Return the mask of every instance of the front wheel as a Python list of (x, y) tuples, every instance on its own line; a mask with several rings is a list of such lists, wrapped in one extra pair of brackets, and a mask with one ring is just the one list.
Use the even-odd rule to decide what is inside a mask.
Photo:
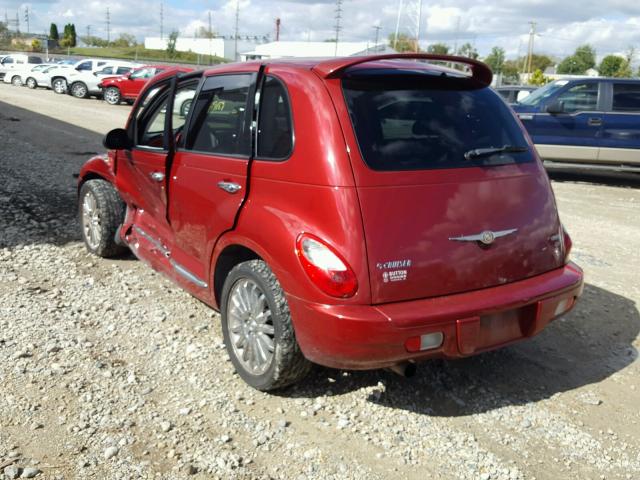
[(121, 100), (121, 94), (118, 88), (114, 87), (109, 87), (105, 89), (103, 97), (106, 102), (112, 105), (118, 105)]
[(288, 304), (278, 280), (263, 260), (252, 260), (239, 264), (231, 270), (224, 283), (221, 299), (221, 314), (223, 335), (227, 351), (236, 370), (243, 380), (251, 386), (262, 391), (272, 390), (290, 385), (304, 378), (311, 368), (311, 364), (303, 355), (296, 340)]
[(11, 82), (13, 86), (22, 86), (22, 80), (20, 76), (14, 76)]
[(76, 82), (71, 85), (70, 91), (72, 95), (73, 96), (77, 98), (87, 98), (88, 96), (88, 90), (86, 85), (82, 82)]
[(36, 89), (37, 87), (37, 82), (34, 78), (30, 77), (28, 79), (27, 77), (26, 83), (27, 87), (31, 89)]
[(52, 88), (56, 94), (63, 94), (67, 92), (67, 83), (65, 79), (61, 78), (58, 78), (53, 80), (52, 84)]
[(78, 208), (83, 239), (88, 251), (98, 256), (107, 258), (116, 256), (124, 252), (126, 248), (116, 242), (115, 236), (118, 228), (124, 221), (125, 211), (125, 205), (113, 186), (105, 180), (96, 179), (85, 182), (80, 189)]

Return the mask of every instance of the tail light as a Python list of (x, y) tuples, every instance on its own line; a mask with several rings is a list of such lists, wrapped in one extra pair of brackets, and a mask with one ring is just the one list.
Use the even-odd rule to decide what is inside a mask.
[(568, 233), (562, 224), (561, 226), (561, 232), (560, 232), (563, 244), (564, 260), (565, 264), (569, 262), (569, 258), (572, 247), (572, 241)]
[(348, 264), (337, 251), (317, 237), (307, 233), (302, 233), (296, 241), (296, 253), (306, 273), (314, 284), (322, 291), (330, 296), (342, 298), (352, 297), (356, 293), (358, 286), (355, 274)]

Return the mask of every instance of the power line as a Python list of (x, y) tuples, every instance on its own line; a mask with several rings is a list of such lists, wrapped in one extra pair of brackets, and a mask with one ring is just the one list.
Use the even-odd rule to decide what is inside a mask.
[(377, 25), (373, 26), (373, 28), (375, 31), (375, 37), (374, 48), (376, 52), (377, 50), (379, 36), (379, 33), (381, 29), (381, 26)]
[(110, 43), (110, 27), (111, 23), (110, 18), (110, 10), (108, 6), (106, 9), (106, 19), (107, 39), (107, 43)]

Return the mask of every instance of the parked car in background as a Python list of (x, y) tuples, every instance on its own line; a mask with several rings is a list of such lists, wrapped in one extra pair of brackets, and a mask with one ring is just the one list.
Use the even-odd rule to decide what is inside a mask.
[(68, 69), (60, 70), (53, 75), (51, 79), (51, 86), (55, 93), (60, 94), (67, 93), (69, 82), (67, 76), (75, 71), (76, 72), (93, 72), (98, 70), (105, 66), (109, 61), (105, 59), (83, 59), (76, 62)]
[[(240, 377), (256, 389), (273, 390), (303, 379), (313, 362), (335, 368), (364, 369), (390, 367), (409, 372), (414, 361), (440, 357), (459, 358), (493, 349), (536, 335), (552, 320), (572, 309), (583, 288), (582, 270), (568, 260), (572, 242), (560, 222), (549, 180), (531, 143), (510, 109), (490, 87), (491, 69), (478, 61), (440, 55), (398, 54), (323, 60), (291, 59), (231, 64), (183, 75), (170, 71), (153, 78), (142, 91), (124, 129), (114, 129), (103, 139), (109, 153), (91, 158), (79, 171), (78, 210), (82, 236), (89, 252), (108, 258), (126, 248), (219, 312), (227, 352)], [(415, 60), (463, 63), (471, 74)], [(180, 114), (175, 101), (189, 95), (193, 101), (186, 117)]]
[(634, 79), (600, 78), (556, 80), (535, 91), (513, 107), (531, 136), (542, 158), (549, 162), (548, 166), (579, 166), (583, 168), (640, 172), (640, 80)]
[[(147, 65), (122, 76), (104, 78), (99, 85), (103, 93), (103, 97), (106, 102), (113, 105), (119, 104), (120, 102), (125, 101), (132, 103), (138, 96), (140, 92), (149, 79), (158, 74), (169, 69), (175, 69), (175, 67), (164, 65)], [(193, 70), (188, 68), (180, 68), (179, 70), (185, 72)]]
[(22, 54), (12, 54), (4, 57), (0, 62), (0, 79), (4, 80), (7, 83), (12, 83), (15, 85), (21, 85), (23, 80), (23, 75), (36, 65), (43, 63), (42, 58), (38, 56)]
[(140, 65), (130, 62), (107, 62), (101, 69), (93, 72), (87, 71), (70, 71), (66, 77), (68, 84), (68, 92), (72, 95), (78, 98), (86, 98), (90, 96), (102, 97), (102, 91), (98, 86), (103, 79), (115, 75), (121, 75), (127, 73)]
[(527, 97), (530, 93), (537, 89), (538, 87), (519, 85), (503, 85), (505, 86), (496, 87), (495, 89), (509, 104), (516, 103)]
[(32, 68), (29, 72), (25, 73), (24, 78), (24, 85), (32, 89), (39, 87), (44, 87), (49, 88), (50, 80), (50, 76), (59, 66), (56, 64), (43, 64)]

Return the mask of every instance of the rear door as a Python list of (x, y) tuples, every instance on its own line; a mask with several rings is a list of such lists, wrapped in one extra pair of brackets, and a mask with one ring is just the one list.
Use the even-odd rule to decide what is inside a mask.
[(640, 82), (626, 81), (614, 81), (606, 84), (609, 99), (607, 111), (603, 116), (603, 134), (598, 158), (599, 162), (640, 167)]
[(602, 104), (599, 100), (601, 96), (601, 89), (598, 80), (585, 80), (577, 82), (572, 82), (555, 96), (548, 99), (546, 105), (553, 101), (561, 102), (564, 110), (562, 113), (539, 113), (535, 115), (535, 133), (534, 140), (543, 158), (582, 161), (596, 161), (602, 135), (603, 113)]
[[(169, 214), (174, 237), (173, 258), (202, 283), (206, 283), (210, 254), (217, 238), (225, 231), (231, 228), (247, 191), (247, 171), (250, 154), (251, 92), (256, 73), (248, 71), (244, 73), (222, 74), (206, 78), (196, 100), (189, 108), (190, 123), (185, 137), (181, 139), (171, 167)], [(178, 104), (179, 95), (175, 98)]]
[[(342, 79), (342, 92), (334, 86), (332, 92), (341, 120), (351, 155), (363, 220), (373, 302), (382, 303), (437, 296), (494, 286), (533, 276), (557, 267), (561, 262), (552, 240), (558, 232), (559, 225), (553, 197), (546, 175), (509, 108), (488, 88), (479, 89), (467, 80), (407, 72), (400, 74), (362, 70)], [(520, 147), (522, 151), (473, 156), (468, 153), (477, 149), (499, 148), (505, 146)]]

